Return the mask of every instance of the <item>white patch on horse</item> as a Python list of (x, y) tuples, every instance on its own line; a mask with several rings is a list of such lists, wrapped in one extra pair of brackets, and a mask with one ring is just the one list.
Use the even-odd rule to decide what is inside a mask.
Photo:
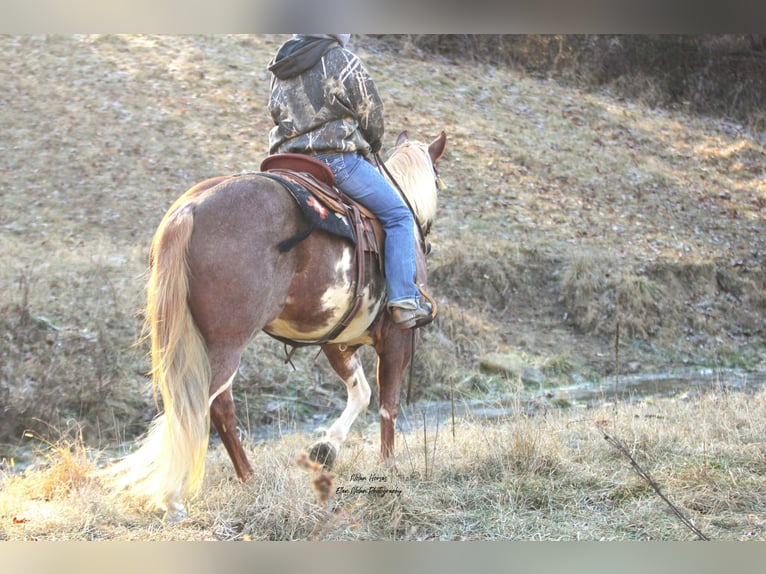
[(348, 306), (353, 295), (354, 280), (352, 275), (353, 269), (353, 251), (350, 247), (345, 247), (340, 258), (335, 266), (336, 282), (320, 298), (321, 306), (321, 310), (333, 312), (335, 316), (330, 324), (324, 327), (331, 328), (344, 312)]
[[(326, 290), (319, 299), (319, 310), (328, 314), (328, 320), (310, 331), (300, 330), (291, 322), (278, 318), (266, 325), (265, 330), (269, 333), (297, 341), (316, 341), (322, 338), (342, 319), (343, 315), (353, 302), (355, 274), (354, 263), (354, 249), (345, 246), (334, 268), (335, 276), (335, 283)], [(367, 286), (362, 293), (362, 304), (360, 312), (336, 340), (361, 344), (369, 342), (361, 339), (365, 332), (372, 318), (368, 311), (371, 307), (376, 315), (384, 302), (374, 300), (371, 293), (371, 289)], [(287, 305), (291, 304), (291, 298), (288, 298)]]
[(208, 405), (211, 406), (213, 402), (218, 396), (231, 389), (233, 381), (236, 375), (236, 370), (228, 380), (225, 384), (220, 387), (210, 396)]
[(372, 296), (372, 288), (369, 286), (362, 291), (362, 304), (358, 313), (352, 320), (347, 328), (335, 340), (335, 342), (345, 342), (357, 344), (372, 344), (372, 339), (365, 335), (372, 320), (379, 312), (384, 304), (384, 298), (376, 298)]
[(332, 445), (337, 452), (345, 441), (352, 425), (361, 413), (365, 412), (369, 405), (371, 394), (371, 389), (363, 371), (362, 363), (358, 363), (352, 375), (348, 379), (344, 380), (347, 388), (348, 396), (346, 407), (341, 415), (327, 431), (321, 442), (326, 442)]

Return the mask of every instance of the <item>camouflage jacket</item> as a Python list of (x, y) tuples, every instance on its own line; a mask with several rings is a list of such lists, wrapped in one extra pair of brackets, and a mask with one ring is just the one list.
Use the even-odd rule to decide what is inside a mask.
[(272, 75), (269, 110), (275, 125), (269, 133), (269, 153), (298, 153), (359, 152), (366, 156), (380, 149), (384, 130), (383, 104), (371, 78), (359, 58), (334, 40), (320, 39), (291, 39), (282, 46), (268, 68)]

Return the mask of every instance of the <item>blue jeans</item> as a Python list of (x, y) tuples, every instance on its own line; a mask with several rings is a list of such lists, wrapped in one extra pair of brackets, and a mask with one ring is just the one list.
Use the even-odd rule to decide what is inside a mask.
[(314, 156), (328, 165), (334, 174), (336, 186), (350, 197), (358, 201), (376, 215), (381, 222), (386, 234), (384, 250), (385, 258), (384, 262), (389, 306), (402, 303), (411, 308), (420, 299), (420, 292), (415, 282), (416, 266), (414, 217), (398, 193), (381, 174), (378, 170), (357, 153), (327, 153)]

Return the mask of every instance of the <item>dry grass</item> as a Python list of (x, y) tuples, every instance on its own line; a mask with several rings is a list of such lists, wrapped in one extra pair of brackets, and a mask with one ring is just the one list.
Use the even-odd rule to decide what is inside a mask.
[(630, 339), (647, 339), (656, 334), (663, 324), (676, 324), (677, 318), (665, 314), (669, 305), (664, 288), (650, 277), (625, 269), (615, 272), (605, 260), (599, 261), (586, 253), (570, 260), (563, 272), (561, 288), (562, 301), (569, 312), (567, 318), (579, 331), (614, 336), (617, 331), (617, 324)]
[(680, 35), (576, 35), (508, 35), (433, 34), (429, 35), (410, 35), (404, 38), (390, 37), (390, 42), (406, 50), (446, 56), (461, 62), (491, 62), (504, 65), (534, 76), (564, 80), (569, 84), (594, 90), (607, 89), (617, 97), (630, 98), (653, 107), (681, 108), (704, 114), (715, 114), (763, 129), (764, 87), (764, 36), (752, 34)]
[(398, 473), (380, 466), (374, 427), (353, 433), (332, 475), (329, 496), (317, 497), (311, 487), (316, 475), (295, 463), (309, 437), (296, 433), (277, 440), (248, 445), (257, 472), (251, 484), (236, 481), (225, 453), (221, 447), (211, 450), (205, 485), (200, 495), (189, 504), (190, 517), (181, 524), (162, 524), (159, 515), (124, 506), (119, 499), (111, 499), (89, 475), (95, 454), (81, 443), (63, 442), (42, 446), (38, 463), (21, 474), (0, 474), (0, 538), (11, 540), (432, 540), (692, 540), (696, 536), (681, 523), (644, 480), (633, 471), (628, 460), (604, 439), (603, 432), (619, 437), (642, 468), (652, 476), (672, 503), (706, 536), (715, 540), (766, 540), (765, 449), (766, 394), (731, 394), (723, 389), (682, 399), (661, 399), (635, 404), (606, 405), (593, 409), (552, 410), (542, 415), (507, 417), (491, 425), (468, 416), (457, 420), (453, 433), (450, 422), (426, 420), (426, 427), (399, 435)]

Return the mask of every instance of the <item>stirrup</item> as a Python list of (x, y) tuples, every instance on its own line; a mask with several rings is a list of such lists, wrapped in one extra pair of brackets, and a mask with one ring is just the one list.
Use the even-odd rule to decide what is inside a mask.
[(418, 284), (418, 288), (425, 302), (418, 302), (418, 307), (415, 309), (406, 309), (394, 306), (390, 309), (394, 323), (401, 329), (419, 328), (429, 324), (434, 320), (437, 314), (437, 306), (435, 300), (426, 293), (422, 286)]
[(420, 304), (416, 309), (407, 309), (396, 306), (391, 306), (391, 313), (394, 324), (401, 329), (409, 329), (423, 326), (433, 321), (433, 310), (430, 303)]

